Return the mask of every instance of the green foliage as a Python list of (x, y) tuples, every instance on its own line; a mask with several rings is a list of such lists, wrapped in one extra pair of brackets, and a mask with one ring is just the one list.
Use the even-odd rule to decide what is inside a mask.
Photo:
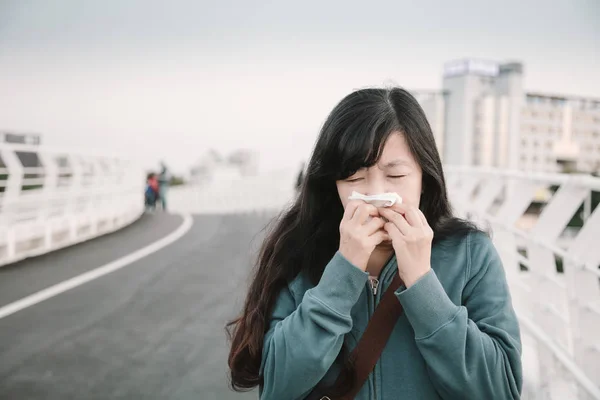
[(173, 176), (170, 181), (170, 186), (177, 186), (185, 184), (185, 182), (183, 178), (181, 177)]

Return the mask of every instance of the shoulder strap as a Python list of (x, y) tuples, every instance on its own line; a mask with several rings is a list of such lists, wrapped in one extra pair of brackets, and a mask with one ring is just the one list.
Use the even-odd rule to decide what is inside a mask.
[[(384, 294), (381, 301), (376, 308), (359, 342), (350, 355), (354, 365), (355, 378), (353, 382), (353, 386), (343, 398), (327, 397), (328, 389), (322, 390), (316, 388), (307, 398), (307, 400), (352, 400), (360, 390), (378, 361), (398, 319), (402, 313), (402, 307), (394, 292), (398, 289), (403, 282), (397, 273), (396, 273), (392, 282)], [(338, 387), (340, 383), (338, 378), (332, 388)]]

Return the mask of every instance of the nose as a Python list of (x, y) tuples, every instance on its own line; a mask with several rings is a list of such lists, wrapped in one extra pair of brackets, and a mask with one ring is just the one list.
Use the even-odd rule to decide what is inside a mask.
[(371, 178), (373, 179), (369, 179), (364, 189), (365, 191), (364, 195), (374, 195), (382, 193), (386, 192), (385, 191), (385, 183), (383, 179), (375, 178)]

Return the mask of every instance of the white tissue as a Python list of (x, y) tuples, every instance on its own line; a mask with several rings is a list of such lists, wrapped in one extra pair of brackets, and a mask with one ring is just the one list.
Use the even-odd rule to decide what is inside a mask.
[(390, 207), (397, 203), (402, 203), (402, 198), (398, 194), (393, 192), (387, 193), (383, 193), (369, 196), (353, 191), (351, 195), (348, 199), (351, 200), (362, 200), (377, 207)]

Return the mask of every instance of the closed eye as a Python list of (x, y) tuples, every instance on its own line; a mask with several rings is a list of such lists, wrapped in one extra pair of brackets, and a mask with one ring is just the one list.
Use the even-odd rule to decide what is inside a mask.
[(391, 178), (401, 178), (407, 176), (405, 175), (391, 175), (387, 177)]
[(362, 177), (357, 177), (359, 178), (354, 178), (348, 179), (345, 181), (350, 182), (356, 182), (363, 179)]

